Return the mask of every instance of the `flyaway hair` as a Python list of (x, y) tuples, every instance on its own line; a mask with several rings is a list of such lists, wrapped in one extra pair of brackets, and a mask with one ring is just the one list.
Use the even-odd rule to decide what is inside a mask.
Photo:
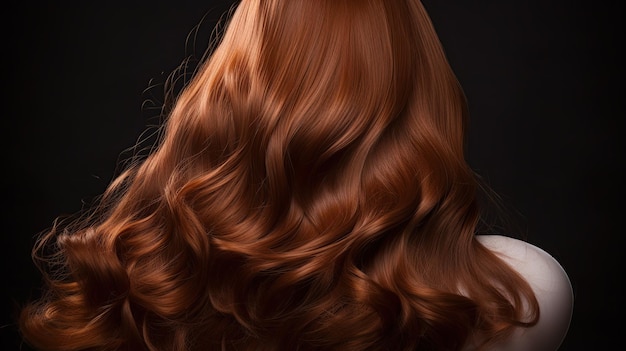
[(154, 151), (143, 162), (130, 166), (113, 181), (90, 216), (52, 228), (41, 240), (34, 253), (49, 264), (44, 269), (48, 290), (43, 298), (27, 306), (21, 314), (21, 330), (28, 343), (41, 350), (456, 350), (477, 338), (484, 348), (506, 337), (517, 327), (535, 325), (539, 314), (537, 301), (528, 283), (475, 239), (480, 214), (477, 178), (464, 159), (464, 138), (467, 119), (466, 100), (423, 5), (417, 0), (243, 0), (237, 7), (220, 42), (176, 100)]

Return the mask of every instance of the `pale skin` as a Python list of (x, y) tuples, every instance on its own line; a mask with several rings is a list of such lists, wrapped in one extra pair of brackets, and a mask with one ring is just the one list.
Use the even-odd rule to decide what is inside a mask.
[[(534, 292), (539, 303), (540, 311), (540, 318), (537, 325), (527, 329), (523, 328), (518, 329), (510, 339), (490, 349), (489, 351), (557, 351), (567, 334), (572, 317), (574, 298), (572, 286), (568, 275), (556, 259), (542, 249), (523, 241), (508, 237), (497, 235), (478, 235), (477, 240), (496, 254), (528, 281)], [(463, 351), (473, 350), (472, 346), (468, 345)]]

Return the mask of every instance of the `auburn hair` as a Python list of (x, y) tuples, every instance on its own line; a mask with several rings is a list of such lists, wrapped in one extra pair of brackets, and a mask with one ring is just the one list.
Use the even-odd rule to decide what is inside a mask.
[(516, 327), (533, 326), (539, 318), (538, 303), (528, 283), (475, 238), (481, 211), (478, 201), (479, 181), (464, 159), (464, 137), (468, 113), (465, 98), (425, 9), (419, 0), (242, 0), (236, 8), (220, 41), (175, 101), (154, 150), (141, 162), (131, 164), (114, 180), (88, 216), (52, 227), (33, 249), (47, 281), (46, 295), (23, 308), (20, 323), (25, 340), (39, 350), (456, 350), (476, 339), (483, 348), (507, 337)]

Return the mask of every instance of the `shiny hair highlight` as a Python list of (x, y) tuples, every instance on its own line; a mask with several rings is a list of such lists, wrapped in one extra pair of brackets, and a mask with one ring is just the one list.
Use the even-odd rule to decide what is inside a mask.
[[(112, 183), (91, 216), (51, 229), (34, 251), (51, 265), (44, 270), (48, 286), (47, 295), (23, 309), (20, 327), (26, 340), (40, 350), (126, 349), (179, 350), (457, 350), (475, 339), (486, 347), (508, 336), (516, 326), (532, 326), (538, 319), (538, 304), (527, 282), (474, 238), (481, 211), (477, 202), (478, 180), (464, 159), (464, 138), (467, 115), (465, 98), (424, 8), (418, 0), (244, 0), (238, 5), (218, 46), (175, 102), (156, 148), (144, 161), (131, 166)], [(57, 250), (49, 256), (41, 254), (51, 245)]]

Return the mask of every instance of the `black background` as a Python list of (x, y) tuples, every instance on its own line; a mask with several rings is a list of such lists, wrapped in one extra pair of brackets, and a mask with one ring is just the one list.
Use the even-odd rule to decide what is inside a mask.
[[(621, 255), (624, 247), (624, 230), (621, 225), (624, 170), (621, 138), (623, 131), (623, 34), (624, 6), (622, 1), (585, 2), (533, 0), (529, 1), (424, 1), (452, 64), (469, 99), (471, 118), (467, 160), (521, 215), (522, 226), (529, 241), (554, 255), (568, 272), (575, 290), (575, 310), (570, 330), (561, 350), (605, 350), (612, 344), (621, 344), (622, 298), (619, 287), (623, 279)], [(20, 348), (14, 321), (16, 307), (38, 294), (39, 276), (29, 257), (34, 236), (51, 224), (55, 216), (74, 213), (105, 188), (124, 149), (133, 146), (145, 128), (158, 117), (158, 110), (147, 108), (145, 102), (160, 100), (163, 80), (187, 55), (201, 56), (214, 25), (231, 2), (209, 1), (184, 1), (84, 2), (70, 5), (22, 3), (4, 11), (3, 97), (1, 131), (4, 154), (2, 188), (2, 229), (3, 265), (2, 344), (4, 351)], [(203, 18), (194, 47), (185, 44), (188, 35)], [(152, 82), (157, 87), (145, 91)]]

